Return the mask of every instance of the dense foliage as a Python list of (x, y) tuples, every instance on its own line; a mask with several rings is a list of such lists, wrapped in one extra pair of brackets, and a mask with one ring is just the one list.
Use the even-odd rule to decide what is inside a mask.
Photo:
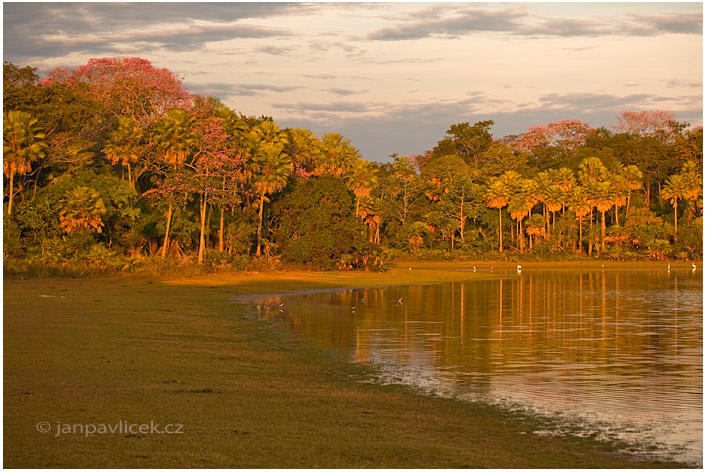
[(126, 269), (150, 262), (174, 266), (191, 262), (216, 267), (292, 263), (321, 268), (381, 269), (385, 257), (469, 258), (473, 257), (540, 258), (698, 259), (702, 257), (702, 195), (703, 129), (679, 123), (666, 111), (625, 111), (611, 129), (594, 129), (575, 118), (531, 127), (523, 135), (494, 138), (491, 121), (453, 124), (432, 150), (413, 156), (391, 156), (395, 161), (383, 165), (363, 160), (351, 142), (333, 131), (319, 138), (307, 129), (283, 129), (270, 118), (245, 116), (224, 106), (217, 98), (190, 94), (175, 74), (140, 58), (95, 59), (73, 70), (58, 68), (41, 81), (34, 68), (5, 63), (3, 89), (4, 251), (5, 267), (25, 264)]

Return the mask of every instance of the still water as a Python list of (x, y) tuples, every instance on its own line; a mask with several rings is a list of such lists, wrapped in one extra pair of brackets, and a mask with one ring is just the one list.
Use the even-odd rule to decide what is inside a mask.
[(263, 318), (280, 319), (302, 336), (305, 343), (320, 348), (338, 350), (355, 362), (369, 362), (376, 367), (378, 383), (405, 383), (423, 392), (498, 405), (546, 416), (553, 420), (554, 427), (533, 434), (580, 434), (627, 442), (632, 452), (680, 460), (698, 466), (702, 465), (703, 327), (703, 283), (701, 270), (648, 270), (532, 271), (525, 269), (522, 273), (506, 272), (507, 278), (441, 284), (343, 290), (335, 292), (311, 293), (288, 297), (280, 310), (278, 298), (263, 300), (257, 311)]

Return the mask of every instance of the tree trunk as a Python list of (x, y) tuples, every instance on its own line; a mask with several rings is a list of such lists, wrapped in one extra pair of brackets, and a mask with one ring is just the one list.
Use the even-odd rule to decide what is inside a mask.
[(166, 226), (164, 242), (162, 254), (162, 258), (166, 258), (167, 250), (168, 252), (169, 238), (169, 234), (172, 215), (173, 209), (172, 204), (170, 201), (167, 217), (167, 222)]
[(677, 240), (677, 211), (678, 205), (675, 199), (674, 212), (674, 220), (675, 224), (674, 237), (674, 241), (676, 244)]
[(464, 234), (465, 223), (464, 210), (463, 212), (464, 207), (465, 193), (462, 197), (460, 211), (461, 209), (460, 218), (460, 233), (461, 241), (465, 243)]
[(128, 177), (129, 183), (132, 189), (134, 190), (135, 188), (135, 184), (132, 179), (131, 168), (129, 161), (127, 164), (128, 170)]
[(10, 191), (9, 195), (8, 210), (8, 216), (11, 216), (13, 199), (14, 195), (14, 172), (10, 177), (10, 187), (9, 191)]
[(605, 211), (601, 211), (602, 216), (601, 231), (601, 255), (605, 250), (605, 242), (606, 228)]
[(519, 248), (520, 252), (524, 252), (524, 237), (522, 233), (522, 219), (518, 220), (518, 232)]
[(549, 226), (551, 226), (550, 218), (548, 209), (547, 208), (546, 204), (543, 203), (543, 213), (545, 217), (545, 239), (548, 239), (547, 238), (550, 233), (550, 230), (553, 234), (553, 228)]
[(203, 259), (205, 247), (205, 230), (207, 207), (207, 202), (204, 194), (201, 195), (200, 209), (201, 225), (199, 242), (198, 259), (198, 263), (200, 266), (203, 262)]
[(224, 251), (224, 211), (223, 207), (221, 207), (220, 212), (220, 217), (219, 238), (219, 251), (222, 252)]
[(502, 207), (500, 207), (499, 210), (499, 252), (502, 253), (503, 251), (503, 244), (502, 223)]
[(262, 229), (263, 219), (264, 197), (264, 192), (261, 192), (260, 198), (259, 217), (259, 222), (257, 232), (257, 239), (256, 256), (260, 257), (261, 253), (261, 241)]

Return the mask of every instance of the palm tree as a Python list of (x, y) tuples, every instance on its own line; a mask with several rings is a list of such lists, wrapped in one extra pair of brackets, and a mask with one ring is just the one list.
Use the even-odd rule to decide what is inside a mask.
[[(195, 119), (188, 111), (180, 109), (173, 109), (168, 112), (166, 116), (157, 123), (156, 128), (156, 133), (154, 140), (157, 147), (163, 154), (163, 159), (165, 163), (172, 166), (175, 172), (179, 170), (179, 166), (183, 164), (191, 153), (191, 147), (195, 141), (192, 131)], [(169, 234), (173, 210), (173, 195), (170, 195), (162, 257), (166, 257), (169, 244)]]
[(360, 156), (359, 151), (350, 145), (350, 140), (344, 139), (339, 133), (328, 133), (323, 135), (320, 145), (320, 152), (315, 154), (316, 165), (313, 171), (314, 175), (328, 174), (336, 176), (342, 176), (346, 174), (353, 164)]
[(569, 209), (574, 212), (579, 223), (579, 236), (578, 241), (579, 253), (582, 244), (583, 234), (582, 222), (584, 217), (592, 213), (593, 203), (582, 186), (574, 186), (569, 199)]
[(381, 199), (372, 197), (368, 195), (361, 199), (360, 216), (369, 229), (369, 242), (380, 245), (380, 226), (382, 222), (381, 212), (380, 210), (382, 203)]
[(350, 169), (347, 178), (348, 187), (356, 196), (356, 218), (359, 214), (360, 198), (368, 195), (378, 185), (377, 169), (372, 162), (361, 159), (356, 159)]
[(630, 183), (626, 177), (624, 171), (625, 167), (619, 163), (615, 171), (611, 172), (607, 179), (613, 189), (614, 197), (613, 203), (615, 210), (615, 225), (619, 227), (619, 216), (618, 211), (619, 207), (626, 206), (626, 205), (630, 191)]
[[(511, 170), (503, 173), (500, 177), (500, 179), (508, 190), (508, 196), (511, 197), (519, 183), (522, 179), (522, 177), (517, 171)], [(511, 235), (514, 239), (514, 231), (511, 226)], [(508, 209), (509, 212), (509, 206)]]
[(631, 194), (632, 190), (636, 190), (642, 188), (643, 182), (643, 174), (639, 167), (633, 164), (632, 164), (622, 168), (622, 175), (626, 182), (628, 187), (626, 210), (625, 214), (627, 219), (629, 213)]
[(142, 154), (142, 141), (145, 133), (143, 128), (138, 122), (127, 116), (122, 116), (117, 119), (113, 130), (105, 146), (102, 151), (113, 165), (119, 162), (128, 169), (128, 178), (130, 186), (134, 189), (139, 173), (136, 172), (135, 179), (132, 178), (131, 168), (131, 164), (137, 163)]
[(14, 175), (24, 175), (31, 171), (31, 163), (44, 156), (44, 150), (47, 146), (44, 140), (45, 135), (37, 125), (38, 119), (26, 112), (20, 111), (8, 111), (3, 113), (3, 135), (4, 139), (3, 152), (3, 167), (4, 175), (10, 179), (9, 188), (8, 216), (11, 215), (14, 196)]
[(508, 211), (513, 219), (517, 221), (518, 225), (518, 229), (517, 233), (519, 241), (519, 245), (518, 249), (523, 252), (524, 248), (524, 237), (522, 234), (522, 220), (530, 214), (531, 208), (527, 206), (527, 201), (522, 194), (516, 193), (511, 196), (508, 203)]
[(104, 203), (97, 190), (85, 186), (75, 188), (69, 191), (61, 201), (59, 215), (60, 225), (63, 231), (68, 234), (74, 232), (87, 231), (101, 233), (103, 225), (102, 217), (107, 211)]
[(289, 128), (285, 131), (288, 133), (287, 141), (288, 143), (287, 150), (292, 160), (296, 172), (306, 178), (313, 171), (315, 163), (321, 152), (321, 146), (317, 136), (308, 129), (293, 128)]
[(598, 157), (587, 157), (579, 164), (579, 180), (584, 184), (591, 180), (598, 181), (605, 180), (608, 176), (608, 171), (601, 161)]
[(249, 171), (251, 185), (257, 194), (259, 199), (259, 219), (257, 233), (257, 240), (256, 255), (260, 256), (261, 252), (262, 232), (264, 205), (266, 199), (266, 195), (279, 191), (286, 185), (288, 179), (292, 172), (292, 163), (290, 157), (284, 152), (284, 145), (280, 143), (263, 143), (255, 149), (247, 166)]
[(530, 217), (526, 225), (526, 232), (529, 236), (530, 248), (530, 252), (534, 251), (533, 250), (533, 244), (535, 236), (545, 236), (545, 225), (544, 218), (540, 214), (535, 214)]
[[(558, 186), (563, 193), (562, 202), (562, 217), (564, 215), (567, 200), (571, 197), (571, 193), (577, 182), (573, 170), (566, 167), (562, 167), (557, 170), (551, 169), (549, 172), (553, 184)], [(563, 244), (563, 232), (562, 234), (562, 246)]]
[(686, 190), (688, 187), (683, 175), (679, 174), (675, 174), (670, 176), (662, 190), (661, 197), (664, 199), (669, 200), (674, 209), (674, 240), (677, 241), (677, 214), (678, 200), (685, 198)]
[[(553, 229), (555, 226), (556, 216), (556, 212), (562, 209), (564, 205), (565, 194), (557, 184), (551, 184), (546, 188), (544, 202), (547, 210), (553, 214), (552, 223)], [(552, 228), (552, 232), (554, 231)]]
[(682, 167), (680, 174), (684, 182), (684, 199), (693, 201), (695, 205), (693, 209), (691, 209), (696, 215), (700, 214), (699, 209), (699, 201), (703, 207), (702, 202), (699, 198), (703, 193), (703, 181), (701, 169), (695, 161), (688, 160)]
[[(601, 208), (605, 208), (605, 204), (609, 204), (608, 210), (611, 207), (614, 200), (613, 195), (610, 195), (610, 203), (606, 200), (611, 192), (610, 184), (606, 182), (608, 178), (608, 171), (601, 161), (598, 157), (589, 157), (582, 160), (579, 166), (579, 179), (586, 192), (586, 195), (594, 206), (598, 207), (598, 199), (601, 199)], [(605, 236), (605, 212), (607, 209), (601, 213), (603, 217), (602, 226), (602, 235)], [(602, 241), (602, 248), (605, 249), (605, 240), (603, 236)], [(598, 184), (604, 184), (599, 189)], [(591, 222), (594, 221), (591, 214)]]
[(501, 178), (496, 178), (492, 180), (485, 193), (485, 199), (486, 203), (489, 208), (497, 208), (499, 211), (499, 253), (503, 252), (502, 216), (502, 208), (508, 205), (510, 198), (510, 191)]
[(597, 209), (602, 214), (601, 235), (601, 252), (605, 252), (605, 244), (606, 226), (605, 213), (612, 208), (616, 200), (616, 193), (615, 189), (610, 181), (597, 181), (591, 180), (587, 186), (587, 191), (590, 197)]

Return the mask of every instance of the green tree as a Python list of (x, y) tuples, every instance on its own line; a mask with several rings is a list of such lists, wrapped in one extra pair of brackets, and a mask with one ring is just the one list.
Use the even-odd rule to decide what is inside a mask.
[(320, 151), (312, 155), (314, 162), (313, 175), (317, 176), (325, 174), (336, 176), (342, 176), (348, 173), (355, 161), (361, 157), (359, 151), (351, 145), (350, 140), (344, 138), (339, 133), (325, 133), (321, 139), (320, 146)]
[(606, 217), (605, 213), (612, 208), (616, 200), (616, 190), (612, 182), (608, 180), (603, 181), (589, 180), (586, 186), (587, 193), (590, 195), (590, 198), (596, 208), (602, 215), (601, 222), (601, 252), (605, 252), (606, 221)]
[(184, 178), (178, 175), (180, 168), (191, 154), (191, 148), (195, 141), (193, 134), (194, 117), (187, 111), (182, 109), (172, 109), (156, 125), (153, 141), (161, 158), (160, 162), (166, 165), (171, 176), (168, 180), (169, 184), (163, 187), (163, 195), (168, 201), (168, 209), (166, 217), (166, 225), (162, 255), (164, 259), (169, 249), (169, 236), (175, 200), (178, 192), (182, 189)]
[(454, 248), (455, 233), (458, 229), (462, 243), (465, 241), (465, 228), (468, 218), (472, 216), (477, 209), (475, 188), (470, 177), (471, 169), (460, 157), (453, 155), (432, 158), (422, 169), (421, 178), (426, 184), (426, 195), (435, 205), (435, 211), (440, 213), (434, 219), (448, 232), (453, 250)]
[(678, 219), (677, 215), (678, 201), (680, 199), (684, 199), (688, 188), (688, 184), (680, 173), (669, 177), (666, 183), (662, 189), (662, 198), (670, 201), (674, 209), (674, 241), (677, 242), (678, 228)]
[(250, 176), (249, 181), (259, 200), (256, 257), (261, 255), (262, 232), (263, 222), (264, 204), (268, 194), (277, 192), (284, 188), (292, 171), (292, 163), (290, 158), (284, 151), (284, 144), (275, 142), (264, 142), (255, 149), (246, 165)]
[(113, 165), (119, 164), (128, 169), (128, 181), (131, 187), (135, 189), (137, 180), (144, 169), (136, 170), (133, 179), (132, 169), (132, 165), (138, 164), (143, 157), (146, 151), (146, 147), (143, 141), (146, 134), (144, 129), (138, 122), (127, 116), (122, 116), (117, 118), (113, 129), (102, 151)]
[(486, 121), (479, 121), (472, 126), (467, 122), (452, 125), (446, 132), (448, 136), (439, 142), (432, 152), (435, 156), (439, 157), (453, 154), (463, 159), (474, 171), (478, 171), (482, 164), (483, 151), (486, 151), (493, 141), (492, 135), (489, 130), (494, 123), (491, 119)]
[(65, 233), (69, 233), (86, 231), (91, 232), (101, 233), (104, 225), (102, 219), (103, 215), (107, 212), (105, 204), (98, 191), (89, 187), (76, 187), (68, 192), (61, 202), (59, 214), (60, 225)]
[(361, 225), (354, 215), (352, 198), (343, 180), (329, 175), (322, 176), (294, 183), (293, 188), (274, 204), (273, 211), (275, 218), (274, 238), (280, 249), (283, 260), (327, 269), (333, 268), (336, 262), (342, 255), (350, 253), (365, 244), (361, 234)]
[(12, 215), (12, 206), (15, 192), (14, 187), (14, 179), (16, 175), (25, 175), (31, 171), (32, 162), (43, 157), (46, 144), (44, 140), (45, 135), (36, 124), (38, 120), (28, 113), (21, 111), (11, 111), (3, 112), (3, 135), (4, 139), (3, 154), (3, 168), (4, 174), (9, 180), (9, 187), (8, 216)]
[(494, 178), (491, 182), (486, 191), (485, 198), (486, 203), (489, 208), (497, 208), (499, 211), (499, 253), (503, 252), (502, 214), (502, 208), (508, 205), (510, 198), (510, 190), (501, 178)]
[(371, 162), (359, 159), (352, 164), (346, 179), (348, 187), (356, 195), (356, 209), (355, 213), (357, 218), (359, 214), (360, 201), (361, 197), (367, 196), (378, 184), (377, 167)]

